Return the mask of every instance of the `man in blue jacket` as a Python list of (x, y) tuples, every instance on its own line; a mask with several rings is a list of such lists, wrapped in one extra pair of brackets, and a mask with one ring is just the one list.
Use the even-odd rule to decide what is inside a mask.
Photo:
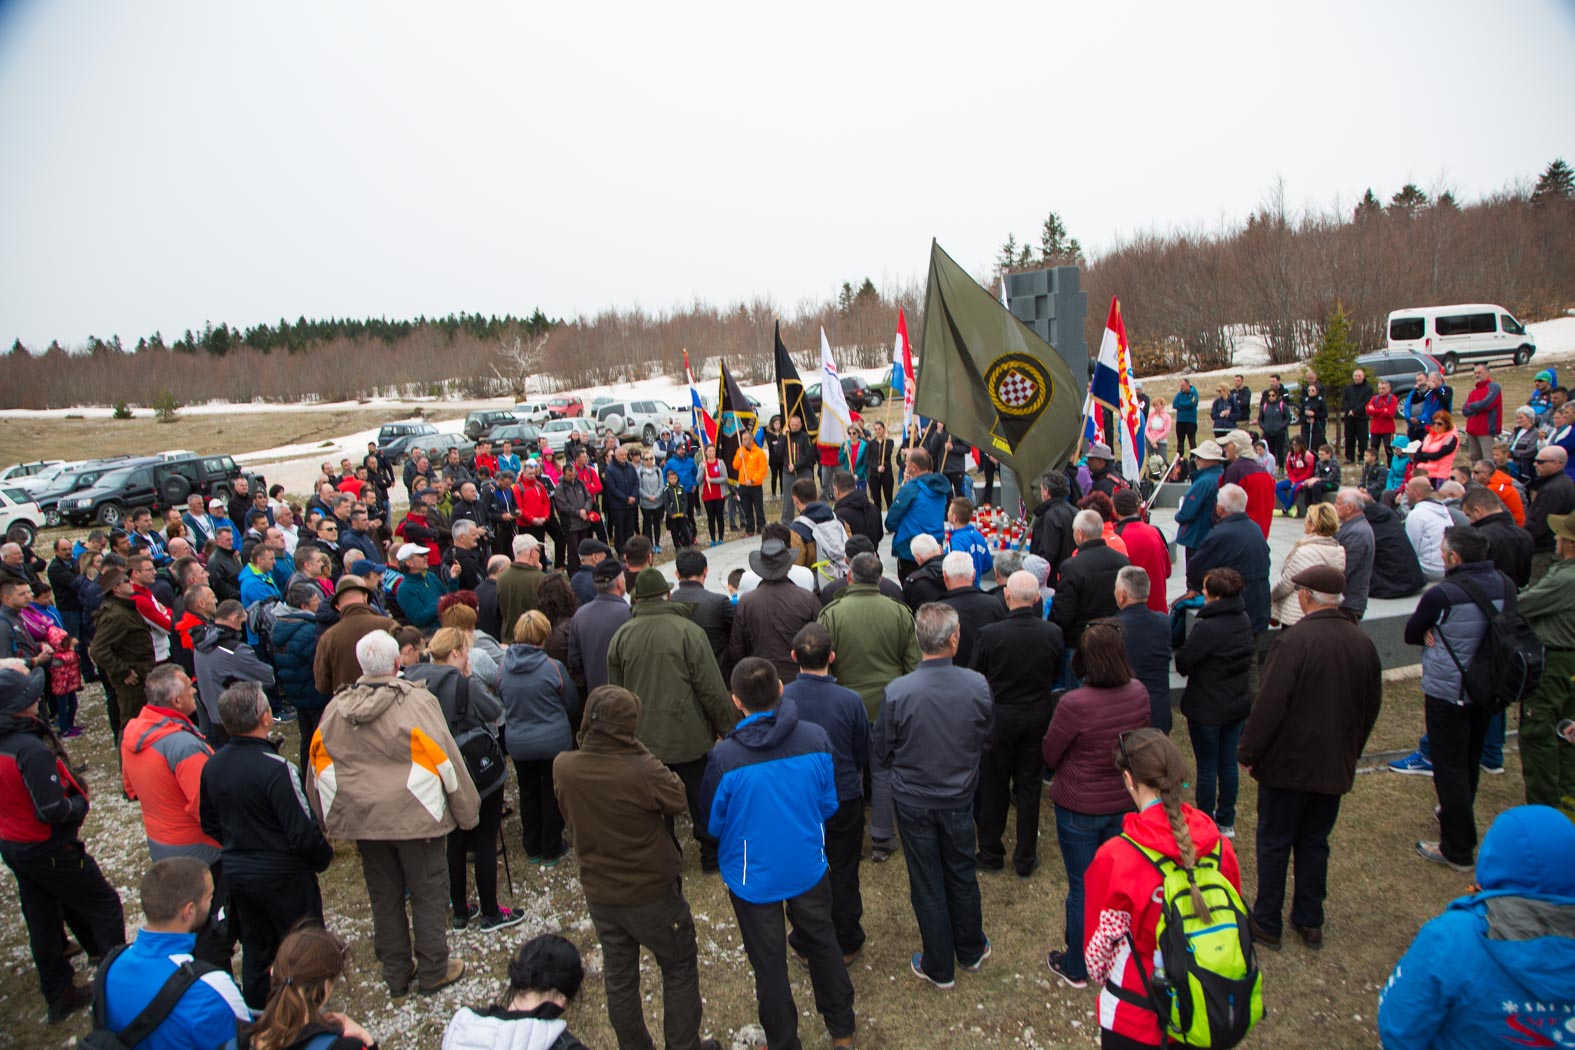
[(619, 445), (602, 472), (603, 496), (613, 548), (619, 551), (638, 530), (638, 515), (639, 477), (637, 469), (629, 463), (627, 446)]
[[(108, 1028), (117, 1032), (129, 1025), (153, 1000), (182, 963), (189, 961), (195, 952), (196, 932), (207, 923), (215, 887), (207, 864), (193, 857), (172, 857), (155, 863), (141, 879), (140, 894), (145, 921), (134, 942), (114, 955), (106, 965), (104, 1015)], [(138, 1046), (139, 1050), (184, 1050), (191, 1047), (215, 1047), (225, 1045), (235, 1034), (237, 1023), (249, 1023), (252, 1015), (229, 973), (209, 967), (185, 992), (170, 1013)]]
[(1575, 1004), (1575, 825), (1552, 807), (1535, 805), (1510, 808), (1496, 819), (1485, 836), (1476, 865), (1477, 893), (1453, 900), (1442, 914), (1425, 924), (1395, 968), (1379, 999), (1378, 1026), (1383, 1046), (1392, 1050), (1465, 1050), (1491, 1046), (1559, 1046)]
[(825, 730), (801, 718), (793, 701), (782, 703), (782, 684), (772, 663), (760, 657), (746, 657), (734, 669), (730, 684), (733, 703), (745, 717), (710, 753), (701, 792), (701, 807), (712, 835), (719, 839), (719, 860), (747, 954), (755, 974), (759, 1017), (770, 1047), (799, 1048), (798, 1017), (787, 970), (784, 912), (791, 921), (803, 955), (807, 956), (815, 999), (836, 1047), (852, 1047), (855, 1038), (854, 991), (837, 940), (832, 914), (832, 895), (824, 846), (825, 822), (839, 810), (833, 753)]
[[(860, 693), (838, 684), (830, 672), (835, 655), (830, 632), (818, 622), (812, 622), (799, 629), (792, 642), (792, 655), (800, 671), (794, 681), (783, 688), (782, 698), (795, 704), (801, 721), (819, 726), (826, 732), (832, 750), (838, 808), (825, 824), (825, 848), (832, 893), (832, 915), (838, 943), (846, 963), (859, 953), (864, 942), (859, 868), (864, 832), (863, 774), (868, 762), (870, 726)], [(790, 945), (803, 954), (798, 937), (789, 937)]]
[(933, 466), (930, 454), (920, 447), (909, 451), (906, 458), (905, 481), (892, 503), (884, 522), (886, 530), (893, 533), (892, 552), (898, 558), (898, 580), (904, 580), (919, 567), (911, 552), (911, 540), (922, 533), (931, 535), (939, 543), (945, 543), (944, 522), (947, 503), (952, 494), (951, 486), (944, 476), (932, 473)]
[(1224, 454), (1219, 444), (1212, 440), (1206, 440), (1196, 447), (1193, 457), (1197, 468), (1194, 479), (1183, 497), (1175, 517), (1178, 529), (1177, 545), (1186, 548), (1190, 554), (1202, 544), (1214, 524), (1214, 511), (1218, 489), (1222, 479)]

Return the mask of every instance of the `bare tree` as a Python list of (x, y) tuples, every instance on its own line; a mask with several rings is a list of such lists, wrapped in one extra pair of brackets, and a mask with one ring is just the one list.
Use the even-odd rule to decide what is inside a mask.
[(496, 377), (522, 401), (527, 395), (529, 379), (540, 370), (546, 359), (545, 347), (551, 332), (545, 332), (533, 338), (517, 333), (512, 340), (502, 339), (496, 356), (504, 368), (500, 370), (498, 363), (492, 363), (491, 368)]

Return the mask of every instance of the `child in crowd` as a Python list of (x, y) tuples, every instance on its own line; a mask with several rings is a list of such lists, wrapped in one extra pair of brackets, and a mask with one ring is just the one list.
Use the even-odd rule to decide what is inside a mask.
[(1307, 506), (1330, 498), (1342, 485), (1342, 475), (1340, 465), (1334, 454), (1334, 449), (1327, 443), (1319, 446), (1317, 461), (1314, 468), (1314, 477), (1307, 487)]
[(669, 469), (666, 473), (667, 485), (665, 492), (666, 504), (666, 524), (670, 534), (675, 552), (693, 545), (695, 538), (693, 522), (689, 512), (689, 499), (681, 484), (676, 470)]
[(1380, 500), (1385, 487), (1388, 470), (1379, 460), (1378, 450), (1374, 447), (1370, 447), (1364, 452), (1361, 487), (1367, 491), (1374, 501)]
[(1278, 466), (1275, 456), (1268, 448), (1264, 439), (1258, 438), (1253, 441), (1254, 457), (1259, 464), (1272, 476), (1276, 473)]
[(735, 606), (739, 599), (739, 587), (745, 573), (743, 566), (732, 570), (728, 575), (726, 585), (729, 599)]
[(973, 505), (969, 500), (959, 497), (950, 502), (947, 516), (951, 529), (948, 545), (948, 552), (960, 551), (968, 554), (975, 564), (974, 584), (977, 586), (986, 573), (993, 573), (994, 559), (987, 542), (977, 528), (972, 525)]

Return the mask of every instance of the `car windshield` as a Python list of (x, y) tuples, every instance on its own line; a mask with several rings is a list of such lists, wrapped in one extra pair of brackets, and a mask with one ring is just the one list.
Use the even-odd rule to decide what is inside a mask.
[(105, 487), (115, 487), (126, 483), (130, 478), (134, 468), (127, 467), (109, 471), (100, 476), (96, 484)]

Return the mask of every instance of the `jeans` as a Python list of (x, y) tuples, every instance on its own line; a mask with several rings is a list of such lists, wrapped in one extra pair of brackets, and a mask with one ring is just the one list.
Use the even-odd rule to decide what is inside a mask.
[(1275, 486), (1277, 497), (1282, 509), (1288, 512), (1292, 507), (1302, 487), (1303, 483), (1281, 480)]
[(1068, 891), (1065, 903), (1066, 951), (1064, 966), (1067, 974), (1081, 980), (1088, 979), (1084, 954), (1084, 908), (1085, 900), (1084, 875), (1101, 845), (1122, 832), (1124, 813), (1093, 815), (1077, 813), (1057, 806), (1055, 810), (1057, 836), (1068, 878)]
[(954, 810), (921, 808), (899, 801), (894, 805), (909, 878), (910, 898), (921, 933), (922, 947), (921, 968), (930, 979), (943, 984), (954, 980), (957, 960), (972, 966), (980, 960), (989, 944), (982, 928), (981, 897), (976, 876), (975, 829), (970, 805)]
[(729, 893), (742, 940), (755, 976), (758, 1015), (770, 1046), (782, 1050), (801, 1050), (803, 1044), (798, 1035), (798, 1011), (793, 999), (786, 956), (784, 911), (808, 958), (815, 1003), (833, 1039), (851, 1036), (855, 1032), (854, 990), (837, 944), (831, 915), (832, 897), (828, 877), (824, 876), (811, 890), (785, 901), (752, 903)]
[(1439, 802), (1440, 852), (1453, 863), (1471, 864), (1477, 843), (1474, 803), (1480, 776), (1485, 741), (1494, 713), (1482, 706), (1454, 704), (1428, 695), (1425, 699), (1425, 716), (1432, 755), (1434, 788)]
[(1295, 886), (1290, 919), (1293, 924), (1304, 928), (1321, 928), (1324, 922), (1323, 902), (1327, 896), (1328, 840), (1338, 816), (1341, 796), (1274, 788), (1259, 784), (1257, 840), (1258, 888), (1251, 914), (1261, 928), (1272, 936), (1279, 936), (1283, 928), (1283, 910), (1287, 869), (1294, 853)]
[(1196, 804), (1198, 809), (1212, 817), (1222, 827), (1234, 826), (1238, 791), (1237, 745), (1245, 719), (1223, 726), (1205, 725), (1189, 719), (1188, 730), (1196, 758)]
[(641, 947), (650, 951), (662, 973), (663, 1041), (668, 1050), (698, 1050), (702, 1009), (698, 978), (696, 936), (692, 914), (677, 882), (672, 888), (650, 902), (632, 906), (611, 906), (587, 900), (588, 912), (603, 949), (603, 968), (609, 1020), (622, 1050), (655, 1050), (644, 1018), (640, 979)]

